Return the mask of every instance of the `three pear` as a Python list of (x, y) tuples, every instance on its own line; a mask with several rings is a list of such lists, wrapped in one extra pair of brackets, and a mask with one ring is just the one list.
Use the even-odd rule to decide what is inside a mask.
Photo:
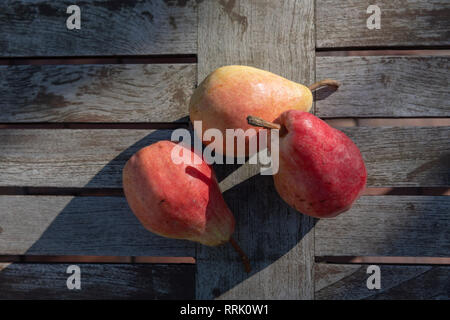
[[(227, 129), (248, 129), (261, 127), (280, 130), (280, 164), (278, 173), (274, 177), (275, 187), (282, 198), (290, 205), (302, 213), (321, 218), (334, 216), (348, 209), (364, 189), (367, 175), (363, 159), (356, 145), (344, 134), (309, 113), (313, 102), (312, 90), (324, 85), (337, 87), (338, 83), (332, 80), (325, 80), (308, 87), (291, 81), (267, 71), (245, 66), (226, 66), (213, 71), (197, 88), (190, 100), (189, 109), (191, 122), (202, 121), (202, 131), (195, 133), (201, 138), (206, 129), (218, 129), (225, 135)], [(207, 245), (215, 246), (230, 242), (242, 258), (247, 272), (251, 270), (248, 259), (232, 237), (236, 221), (223, 198), (213, 170), (199, 155), (183, 146), (169, 141), (161, 141), (140, 150), (128, 160), (123, 171), (123, 186), (125, 195), (130, 207), (145, 228), (163, 237), (191, 240)], [(236, 156), (236, 150), (228, 148), (224, 139), (224, 145), (215, 151), (228, 156)], [(174, 148), (188, 156), (193, 161), (174, 161)], [(249, 155), (248, 141), (258, 137), (246, 135), (246, 155)], [(212, 141), (203, 141), (206, 145)]]

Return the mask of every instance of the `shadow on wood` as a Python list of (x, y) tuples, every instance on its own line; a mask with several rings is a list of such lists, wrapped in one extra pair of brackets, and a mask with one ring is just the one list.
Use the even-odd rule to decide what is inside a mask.
[(323, 100), (327, 98), (338, 90), (338, 88), (331, 86), (328, 86), (317, 89), (313, 94), (314, 94), (314, 101), (318, 101)]
[[(215, 169), (219, 181), (240, 170), (240, 174), (235, 174), (233, 187), (224, 192), (224, 198), (237, 219), (234, 237), (249, 257), (253, 269), (249, 275), (245, 272), (238, 255), (229, 244), (216, 248), (197, 246), (197, 283), (196, 294), (198, 299), (226, 298), (230, 299), (246, 297), (252, 299), (271, 297), (280, 299), (300, 297), (303, 290), (307, 291), (309, 286), (308, 280), (309, 274), (302, 271), (305, 264), (312, 263), (308, 259), (308, 250), (302, 250), (309, 239), (301, 240), (307, 235), (312, 236), (313, 219), (297, 212), (282, 201), (275, 190), (271, 176), (265, 176), (257, 175), (247, 178), (254, 169), (246, 164), (242, 166), (236, 165), (216, 165)], [(243, 178), (242, 182), (238, 183), (239, 178)]]
[(0, 295), (2, 299), (131, 299), (135, 300), (146, 299), (193, 299), (194, 297), (195, 266), (174, 264), (169, 265), (159, 264), (76, 264), (80, 269), (80, 289), (69, 290), (67, 286), (67, 280), (73, 273), (65, 273), (71, 264), (59, 263), (13, 263), (11, 264), (0, 264)]
[[(154, 235), (143, 228), (131, 212), (123, 197), (110, 197), (24, 196), (19, 200), (20, 196), (10, 196), (2, 199), (2, 240), (8, 254), (45, 255), (58, 255), (195, 256), (197, 260), (196, 285), (183, 289), (200, 299), (221, 298), (289, 298), (312, 297), (301, 292), (309, 291), (312, 284), (312, 271), (314, 242), (313, 235), (314, 219), (300, 214), (285, 204), (275, 191), (271, 176), (260, 176), (254, 165), (214, 165), (215, 171), (221, 186), (225, 185), (224, 198), (237, 219), (234, 237), (249, 256), (254, 270), (249, 274), (245, 273), (239, 258), (230, 245), (212, 248), (181, 240), (168, 239)], [(419, 210), (417, 205), (411, 206), (409, 199), (403, 198), (411, 218), (403, 214), (404, 220), (399, 219), (399, 214), (390, 222), (391, 229), (379, 234), (381, 245), (375, 236), (367, 237), (368, 233), (362, 233), (359, 246), (372, 244), (378, 250), (375, 254), (390, 253), (408, 238), (406, 230), (422, 227), (421, 221), (430, 221), (430, 206)], [(124, 165), (131, 155), (141, 148), (163, 139), (170, 139), (171, 130), (156, 130), (124, 149), (117, 146), (117, 153), (84, 187), (95, 187), (121, 184), (120, 176)], [(355, 211), (344, 214), (340, 219), (349, 220), (372, 229), (369, 219), (360, 213), (376, 212), (374, 224), (383, 226), (391, 211), (405, 212), (402, 202), (396, 201), (398, 208), (391, 203), (380, 203), (375, 200), (371, 202), (362, 202), (354, 207)], [(343, 223), (341, 229), (342, 239), (352, 242), (341, 254), (348, 254), (349, 248), (356, 248), (355, 236), (349, 237), (354, 230), (362, 231), (362, 227), (353, 227), (348, 223)], [(319, 226), (332, 221), (320, 221), (316, 228), (316, 254), (335, 254), (340, 252), (317, 252), (321, 248), (335, 248), (337, 241), (329, 241), (320, 247), (322, 237), (317, 234)], [(335, 223), (326, 234), (330, 237), (338, 235)], [(80, 148), (95, 148), (99, 145), (83, 144)], [(436, 204), (430, 203), (438, 213), (443, 213)], [(30, 281), (28, 277), (22, 276), (19, 281)], [(14, 230), (14, 234), (7, 235), (10, 230)], [(414, 255), (415, 251), (408, 251), (409, 255)], [(24, 287), (16, 285), (17, 291)], [(21, 228), (13, 228), (8, 223)], [(445, 220), (440, 219), (441, 227)], [(426, 246), (431, 242), (423, 241)]]
[[(144, 229), (129, 208), (124, 197), (58, 197), (53, 198), (35, 197), (35, 207), (28, 210), (34, 213), (27, 219), (39, 221), (39, 228), (36, 223), (36, 229), (42, 228), (42, 233), (26, 252), (26, 254), (75, 255), (112, 255), (135, 256), (163, 255), (168, 256), (194, 256), (194, 245), (186, 241), (168, 239), (152, 234)], [(100, 185), (105, 186), (109, 183), (121, 185), (121, 172), (127, 160), (140, 149), (161, 140), (170, 140), (172, 130), (156, 130), (121, 152), (93, 177), (85, 186), (87, 188)], [(58, 206), (62, 208), (59, 213), (52, 209), (48, 210), (47, 206)], [(112, 176), (118, 181), (111, 181)]]
[[(17, 198), (10, 197), (4, 201), (5, 219), (2, 224), (8, 232), (8, 226), (3, 225), (10, 219), (12, 225), (21, 226), (18, 231), (15, 226), (13, 237), (6, 249), (12, 254), (37, 255), (90, 255), (139, 256), (195, 256), (195, 246), (192, 242), (164, 238), (148, 232), (139, 222), (129, 208), (124, 197), (23, 196), (22, 203), (17, 204)], [(33, 295), (25, 295), (24, 288), (31, 289), (35, 286), (39, 286), (40, 281), (45, 281), (48, 264), (33, 264), (34, 273), (42, 271), (43, 280), (38, 277), (30, 278), (23, 264), (10, 264), (3, 269), (0, 274), (4, 276), (1, 287), (5, 288), (0, 296), (29, 298)], [(136, 151), (159, 140), (170, 139), (171, 130), (156, 130), (121, 152), (93, 177), (85, 187), (104, 185), (113, 176), (119, 178), (125, 163)], [(174, 274), (165, 272), (164, 278), (154, 282), (154, 286), (160, 286), (147, 295), (146, 298), (159, 299), (194, 298), (194, 290), (195, 272), (191, 273), (189, 285), (179, 283), (183, 288), (171, 287), (172, 293), (164, 291), (164, 283), (171, 280)], [(141, 265), (136, 272), (131, 265), (117, 268), (110, 264), (112, 271), (124, 270), (124, 278), (111, 277), (110, 281), (121, 281), (126, 278), (131, 284), (137, 281), (145, 281), (145, 277), (140, 280), (147, 273), (148, 281), (152, 280), (153, 265)], [(65, 288), (65, 280), (68, 276), (63, 267), (58, 274), (46, 276), (64, 279), (60, 283), (56, 281), (52, 290), (49, 282), (45, 298), (58, 298), (61, 285)], [(98, 298), (119, 297), (109, 292), (93, 295), (87, 294), (87, 298)], [(93, 267), (92, 272), (108, 273), (107, 264), (103, 267)], [(124, 298), (144, 297), (141, 292), (125, 294)], [(12, 285), (7, 283), (12, 280), (16, 281)], [(40, 298), (39, 289), (35, 298)], [(12, 211), (16, 217), (7, 214)], [(54, 288), (54, 296), (50, 294)], [(76, 299), (80, 295), (72, 295)], [(148, 271), (142, 272), (147, 267)], [(132, 272), (126, 271), (130, 268)]]
[[(312, 257), (305, 257), (301, 248), (297, 248), (300, 240), (311, 230), (313, 220), (290, 209), (279, 197), (275, 191), (271, 176), (253, 175), (255, 168), (237, 164), (235, 165), (214, 165), (219, 182), (228, 179), (229, 188), (224, 194), (225, 200), (237, 219), (235, 237), (251, 259), (253, 270), (249, 276), (245, 273), (238, 255), (233, 250), (230, 245), (212, 248), (198, 245), (197, 250), (198, 267), (197, 298), (210, 298), (228, 293), (245, 281), (243, 288), (251, 288), (246, 296), (250, 297), (254, 296), (253, 291), (280, 290), (275, 296), (284, 297), (299, 296), (291, 290), (299, 290), (298, 275), (302, 269), (298, 266), (313, 261)], [(35, 255), (91, 255), (142, 256), (160, 255), (165, 256), (195, 256), (195, 244), (188, 241), (168, 239), (153, 234), (145, 230), (140, 224), (129, 208), (124, 197), (117, 197), (25, 196), (19, 214), (15, 212), (16, 218), (26, 222), (27, 226), (23, 232), (14, 236), (22, 241), (15, 241), (10, 250), (16, 254)], [(138, 150), (157, 141), (164, 139), (170, 140), (171, 130), (156, 130), (119, 153), (90, 180), (84, 187), (106, 186), (110, 183), (121, 184), (121, 180), (112, 182), (111, 178), (120, 179), (124, 163)], [(280, 280), (270, 275), (272, 272), (285, 274), (290, 284), (286, 287), (279, 287)], [(13, 212), (12, 208), (17, 207), (17, 203), (9, 203), (4, 210)], [(277, 263), (280, 259), (289, 259), (292, 263), (283, 263), (280, 268)], [(23, 286), (19, 284), (7, 290), (22, 290)], [(259, 285), (248, 286), (248, 281), (252, 282), (257, 281)], [(194, 287), (183, 290), (193, 293)], [(18, 280), (27, 282), (27, 277), (23, 277)], [(5, 271), (15, 268), (13, 263)], [(83, 146), (88, 149), (94, 146)]]

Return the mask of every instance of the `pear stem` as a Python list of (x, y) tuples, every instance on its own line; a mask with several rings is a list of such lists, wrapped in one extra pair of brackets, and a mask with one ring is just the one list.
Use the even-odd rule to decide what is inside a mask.
[(276, 129), (280, 130), (281, 129), (281, 125), (276, 123), (270, 122), (260, 118), (253, 116), (249, 115), (247, 118), (247, 120), (248, 124), (259, 127), (262, 127), (268, 129)]
[(229, 241), (235, 250), (239, 255), (241, 258), (244, 265), (245, 271), (248, 273), (250, 273), (251, 269), (251, 267), (249, 259), (245, 253), (242, 249), (234, 239), (233, 236), (232, 238), (231, 236)]
[(324, 79), (309, 86), (308, 88), (312, 91), (313, 91), (321, 87), (327, 86), (331, 86), (337, 88), (335, 89), (339, 88), (340, 84), (338, 81), (330, 79)]

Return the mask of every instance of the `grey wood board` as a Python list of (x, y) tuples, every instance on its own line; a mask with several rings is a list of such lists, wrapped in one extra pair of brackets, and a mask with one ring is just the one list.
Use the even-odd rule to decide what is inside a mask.
[[(316, 0), (316, 48), (366, 47), (426, 46), (450, 46), (450, 3), (446, 0), (382, 0), (378, 1), (362, 0), (339, 1), (333, 0)], [(373, 13), (365, 13), (370, 5), (377, 5), (380, 9), (380, 29), (368, 29), (367, 20)]]
[(367, 256), (450, 257), (450, 196), (399, 196), (387, 195), (385, 196), (362, 196), (349, 211), (342, 214), (335, 218), (327, 219), (320, 219), (315, 225), (315, 256)]
[(450, 266), (430, 266), (380, 265), (380, 272), (381, 288), (369, 290), (367, 287), (367, 280), (373, 272), (367, 273), (367, 269), (370, 265), (346, 264), (325, 264), (317, 263), (315, 266), (315, 299), (320, 300), (358, 300), (362, 299), (395, 300), (448, 300), (450, 297)]
[[(6, 57), (67, 56), (145, 55), (166, 54), (191, 54), (196, 53), (197, 30), (197, 11), (195, 1), (129, 0), (125, 1), (109, 0), (87, 0), (75, 2), (69, 1), (51, 1), (39, 0), (25, 1), (7, 0), (0, 3), (0, 56)], [(66, 22), (70, 15), (66, 13), (67, 8), (74, 4), (79, 5), (81, 13), (81, 29), (68, 30)]]
[[(274, 190), (271, 176), (254, 175), (258, 172), (253, 166), (243, 165), (232, 166), (228, 165), (215, 168), (219, 178), (226, 186), (225, 197), (237, 220), (235, 238), (249, 256), (254, 269), (250, 275), (245, 273), (236, 253), (227, 245), (219, 249), (199, 246), (197, 250), (198, 271), (196, 292), (197, 298), (206, 299), (217, 297), (221, 299), (307, 299), (313, 297), (312, 269), (313, 257), (313, 247), (312, 218), (296, 214), (279, 198)], [(236, 1), (203, 1), (199, 6), (198, 57), (198, 81), (200, 82), (213, 70), (224, 65), (238, 64), (258, 67), (275, 73), (297, 82), (308, 84), (314, 82), (314, 1), (301, 1), (291, 0), (279, 2), (266, 0)]]
[(81, 288), (69, 290), (67, 286), (68, 279), (74, 272), (66, 273), (70, 264), (52, 263), (54, 264), (16, 263), (7, 264), (3, 263), (0, 266), (0, 299), (14, 300), (19, 299), (31, 299), (36, 300), (45, 299), (72, 300), (87, 299), (92, 300), (113, 299), (156, 300), (193, 299), (195, 287), (195, 265), (159, 264), (76, 264), (80, 269), (80, 282)]
[(359, 147), (365, 161), (368, 173), (367, 185), (371, 187), (450, 187), (450, 147), (449, 143), (450, 127), (355, 127), (353, 128), (341, 128)]
[(323, 88), (316, 91), (316, 115), (323, 118), (346, 117), (450, 117), (450, 101), (449, 82), (450, 56), (405, 56), (335, 57), (316, 57), (316, 79), (330, 78), (338, 80), (342, 85), (335, 93)]
[(0, 255), (88, 255), (111, 256), (183, 256), (190, 257), (195, 256), (195, 246), (192, 242), (165, 238), (154, 234), (145, 229), (131, 211), (124, 197), (83, 197), (61, 196), (0, 196)]
[(0, 185), (7, 186), (77, 187), (106, 188), (117, 188), (122, 186), (122, 169), (128, 159), (138, 150), (160, 140), (170, 140), (172, 130), (133, 130), (91, 129), (87, 130), (79, 129), (46, 130), (34, 129), (5, 129), (0, 131), (0, 143), (2, 152), (0, 156)]
[(123, 65), (36, 65), (0, 66), (0, 122), (6, 123), (29, 122), (167, 122), (178, 121), (187, 116), (189, 99), (196, 84), (196, 64), (125, 64)]
[[(172, 130), (82, 129), (1, 129), (0, 133), (0, 186), (63, 187), (120, 188), (122, 184), (122, 169), (127, 160), (138, 150), (160, 140), (170, 140)], [(450, 153), (448, 141), (450, 134), (448, 127), (354, 127), (356, 128), (341, 128), (358, 145), (365, 160), (368, 172), (368, 187), (446, 187), (450, 185)]]

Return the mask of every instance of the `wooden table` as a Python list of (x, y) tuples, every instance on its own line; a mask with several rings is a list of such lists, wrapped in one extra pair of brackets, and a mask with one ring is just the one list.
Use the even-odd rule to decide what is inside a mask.
[[(66, 29), (67, 8), (73, 1), (3, 1), (0, 5), (0, 126), (0, 256), (0, 298), (65, 298), (135, 298), (158, 299), (192, 298), (281, 299), (380, 299), (403, 298), (449, 299), (450, 203), (447, 189), (450, 184), (450, 126), (358, 126), (341, 129), (359, 145), (368, 167), (368, 190), (349, 212), (331, 220), (315, 220), (288, 207), (275, 192), (271, 176), (259, 176), (249, 165), (223, 165), (215, 167), (226, 201), (237, 218), (235, 237), (252, 260), (253, 272), (247, 276), (231, 246), (211, 248), (184, 241), (165, 239), (145, 231), (131, 212), (121, 191), (121, 173), (124, 163), (138, 149), (162, 139), (169, 139), (173, 129), (188, 127), (188, 100), (194, 88), (209, 72), (222, 65), (241, 64), (263, 68), (305, 85), (326, 77), (343, 82), (338, 92), (317, 94), (314, 113), (321, 118), (445, 118), (450, 116), (449, 65), (448, 50), (428, 52), (450, 48), (450, 4), (447, 0), (377, 1), (381, 11), (381, 30), (368, 30), (366, 9), (373, 1), (303, 0), (251, 0), (85, 1), (81, 3), (81, 30)], [(370, 290), (366, 287), (367, 267), (373, 263), (381, 268), (381, 290)], [(81, 290), (68, 290), (66, 267), (74, 264), (81, 268)], [(415, 54), (380, 55), (380, 49), (422, 50)], [(341, 51), (350, 51), (352, 56), (340, 56)], [(383, 195), (378, 188), (390, 188)]]

